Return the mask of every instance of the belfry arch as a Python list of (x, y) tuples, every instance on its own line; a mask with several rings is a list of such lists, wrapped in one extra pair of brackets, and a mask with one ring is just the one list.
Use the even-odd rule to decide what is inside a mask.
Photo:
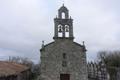
[(61, 14), (61, 18), (63, 19), (67, 18), (65, 16), (67, 15), (63, 12)]
[(67, 8), (63, 5), (59, 10), (58, 13), (58, 17), (62, 19), (64, 13), (65, 16), (65, 19), (68, 19), (69, 17), (69, 12)]
[[(69, 10), (63, 5), (58, 11), (58, 15), (54, 20), (55, 28), (54, 32), (55, 30), (55, 34), (53, 38), (55, 39), (60, 38), (67, 38), (73, 40), (74, 36), (73, 38), (73, 20), (69, 15)], [(62, 25), (61, 29), (59, 26), (58, 28), (58, 25)]]

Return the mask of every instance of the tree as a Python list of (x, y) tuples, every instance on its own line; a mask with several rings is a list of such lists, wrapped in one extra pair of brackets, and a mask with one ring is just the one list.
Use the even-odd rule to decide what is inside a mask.
[(103, 61), (106, 66), (107, 69), (109, 73), (110, 77), (111, 80), (118, 80), (116, 79), (117, 75), (116, 77), (118, 68), (120, 68), (120, 51), (101, 51), (99, 52), (98, 53), (98, 62), (99, 62)]

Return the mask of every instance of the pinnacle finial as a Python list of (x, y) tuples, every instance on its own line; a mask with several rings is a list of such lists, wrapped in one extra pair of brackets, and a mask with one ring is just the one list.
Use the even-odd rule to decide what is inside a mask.
[(83, 50), (86, 52), (87, 51), (85, 46), (85, 42), (83, 40), (83, 43), (82, 47), (83, 45)]
[(42, 42), (42, 48), (44, 48), (44, 39)]
[(63, 7), (64, 5), (64, 0), (63, 1)]
[(83, 45), (84, 47), (85, 43), (83, 40)]
[(63, 5), (64, 7), (64, 2)]

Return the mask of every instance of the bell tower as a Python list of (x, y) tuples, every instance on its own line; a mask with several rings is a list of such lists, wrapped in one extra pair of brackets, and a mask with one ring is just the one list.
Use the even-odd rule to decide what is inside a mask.
[(73, 41), (74, 38), (73, 33), (73, 19), (69, 16), (69, 12), (67, 8), (63, 5), (58, 11), (58, 15), (55, 19), (54, 17), (54, 25), (55, 23), (54, 30), (54, 38), (53, 36), (54, 41), (50, 43), (44, 45), (44, 42), (42, 42), (42, 48), (40, 50), (41, 55), (40, 57), (41, 61), (40, 68), (40, 79), (38, 80), (88, 80), (87, 77), (88, 77), (87, 72), (87, 68), (86, 63), (87, 65), (86, 58), (86, 50), (84, 42), (83, 43), (82, 45), (78, 43)]
[(54, 40), (59, 39), (69, 39), (73, 40), (74, 39), (73, 34), (73, 19), (71, 19), (71, 17), (69, 15), (69, 11), (64, 5), (64, 3), (62, 7), (60, 7), (60, 9), (58, 11), (58, 16), (56, 16), (56, 18), (54, 20), (54, 28), (55, 26), (54, 31), (54, 35), (53, 39), (56, 39)]

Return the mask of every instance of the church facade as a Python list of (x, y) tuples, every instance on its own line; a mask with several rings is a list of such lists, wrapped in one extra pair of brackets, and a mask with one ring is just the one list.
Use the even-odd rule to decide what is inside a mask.
[(86, 55), (86, 49), (84, 43), (82, 45), (75, 42), (74, 43), (73, 26), (73, 20), (69, 15), (69, 10), (63, 5), (58, 11), (58, 15), (55, 19), (54, 17), (54, 38), (53, 36), (54, 41), (50, 43), (45, 45), (43, 43), (41, 50), (40, 48), (41, 58), (41, 69), (40, 80), (88, 80), (87, 68)]

